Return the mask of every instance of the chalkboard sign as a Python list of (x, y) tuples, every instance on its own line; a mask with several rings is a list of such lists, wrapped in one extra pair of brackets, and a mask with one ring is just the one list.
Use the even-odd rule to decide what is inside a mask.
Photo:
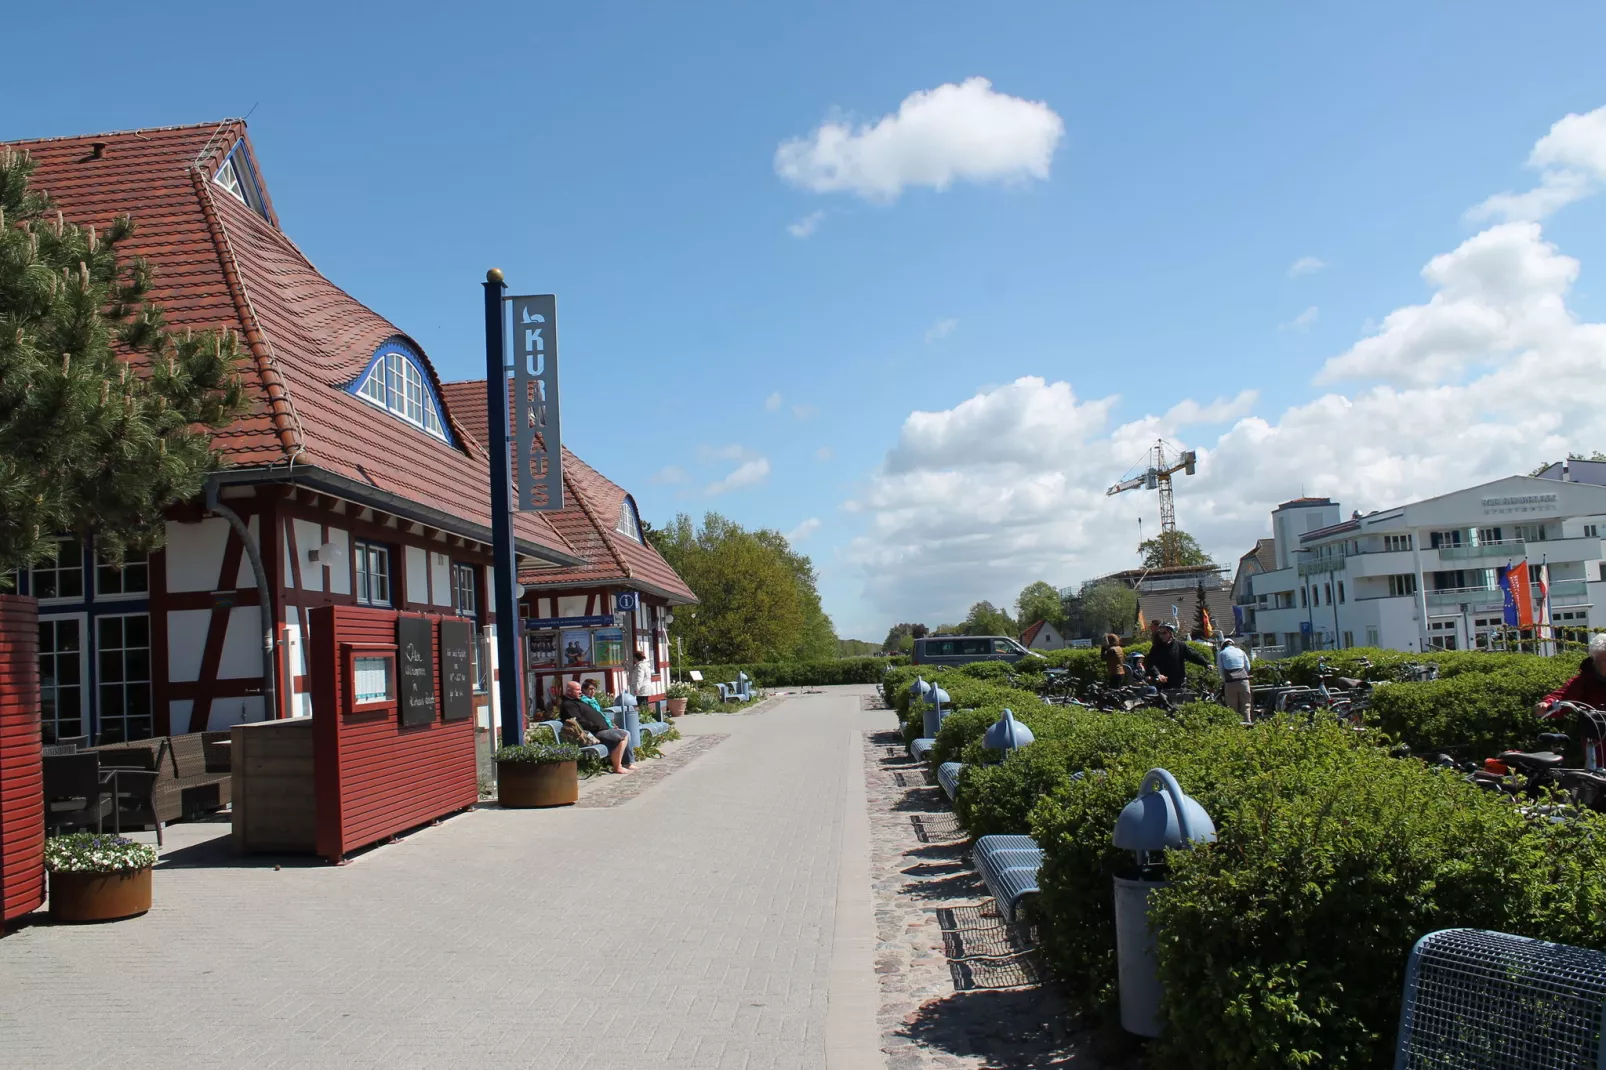
[(442, 620), (440, 624), (440, 663), (442, 687), (441, 714), (443, 719), (450, 721), (470, 718), (473, 714), (471, 650), (475, 638), (472, 623), (465, 620)]
[(434, 680), (434, 621), (428, 618), (400, 617), (397, 624), (398, 644), (399, 707), (402, 725), (413, 725), (434, 722), (437, 712), (437, 698)]

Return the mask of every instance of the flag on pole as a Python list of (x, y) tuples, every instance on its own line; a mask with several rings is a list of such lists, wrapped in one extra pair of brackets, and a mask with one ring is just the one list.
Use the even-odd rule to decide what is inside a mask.
[(1525, 560), (1500, 570), (1499, 584), (1503, 591), (1503, 616), (1506, 625), (1528, 630), (1534, 626), (1534, 617), (1528, 564)]
[(1550, 646), (1552, 635), (1548, 566), (1547, 559), (1543, 559), (1538, 569), (1538, 583), (1540, 594), (1538, 613), (1538, 637), (1544, 643), (1543, 650), (1547, 655), (1553, 652)]
[(1202, 609), (1201, 613), (1203, 638), (1208, 640), (1214, 637), (1214, 631), (1212, 621), (1208, 609)]
[(1144, 614), (1140, 606), (1137, 613), (1136, 626), (1137, 634), (1141, 635), (1146, 630), (1147, 626)]

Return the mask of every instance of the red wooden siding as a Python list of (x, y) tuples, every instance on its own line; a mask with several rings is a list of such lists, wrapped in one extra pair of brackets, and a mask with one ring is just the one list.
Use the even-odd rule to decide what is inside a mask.
[[(309, 649), (314, 715), (315, 777), (318, 815), (317, 854), (336, 862), (354, 850), (475, 804), (478, 798), (474, 718), (448, 722), (437, 719), (427, 724), (402, 727), (396, 706), (348, 714), (350, 687), (344, 644), (396, 644), (397, 611), (336, 605), (319, 607), (309, 612), (311, 637)], [(430, 616), (435, 623), (437, 652), (433, 667), (438, 700), (440, 693), (438, 616)]]
[(38, 604), (31, 598), (0, 594), (0, 924), (38, 909), (44, 899), (44, 827), (38, 663)]

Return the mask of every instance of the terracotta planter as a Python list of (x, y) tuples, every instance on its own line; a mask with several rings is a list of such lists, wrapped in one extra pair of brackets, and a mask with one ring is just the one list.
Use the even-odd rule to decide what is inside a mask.
[(678, 717), (684, 715), (688, 701), (686, 698), (671, 698), (666, 701), (667, 711), (670, 717)]
[(577, 761), (546, 763), (497, 761), (498, 804), (506, 808), (548, 807), (573, 804), (578, 798)]
[(114, 920), (143, 914), (151, 908), (152, 898), (151, 868), (147, 867), (131, 872), (113, 874), (54, 872), (49, 875), (49, 909), (52, 919), (58, 922), (93, 922)]

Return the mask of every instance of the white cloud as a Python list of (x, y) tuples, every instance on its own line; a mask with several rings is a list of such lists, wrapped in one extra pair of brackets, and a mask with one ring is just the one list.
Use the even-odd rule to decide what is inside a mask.
[(792, 406), (792, 412), (795, 418), (799, 420), (808, 420), (813, 418), (818, 415), (818, 410), (814, 405), (801, 404)]
[(723, 478), (707, 485), (703, 492), (708, 496), (715, 496), (732, 491), (761, 484), (767, 479), (771, 466), (767, 458), (759, 456), (741, 461), (739, 465)]
[(678, 466), (670, 465), (662, 468), (654, 474), (651, 480), (654, 484), (674, 484), (683, 483), (687, 477), (686, 471)]
[(1272, 413), (1256, 413), (1253, 393), (1208, 404), (1181, 401), (1162, 414), (1116, 423), (1117, 398), (1081, 398), (1068, 383), (1028, 378), (977, 393), (940, 412), (911, 412), (883, 463), (844, 507), (864, 517), (868, 527), (843, 554), (862, 576), (867, 618), (955, 620), (970, 603), (1043, 579), (1066, 585), (1136, 563), (1137, 517), (1151, 533), (1159, 514), (1155, 495), (1142, 489), (1108, 498), (1103, 491), (1132, 466), (1157, 436), (1199, 452), (1198, 475), (1178, 478), (1177, 521), (1221, 561), (1230, 561), (1268, 531), (1269, 509), (1300, 492), (1331, 496), (1348, 511), (1384, 508), (1529, 470), (1541, 461), (1606, 443), (1606, 412), (1598, 404), (1600, 374), (1606, 367), (1606, 323), (1581, 322), (1566, 303), (1581, 266), (1545, 239), (1537, 222), (1494, 225), (1427, 263), (1422, 275), (1432, 289), (1427, 301), (1387, 312), (1370, 335), (1320, 368), (1319, 383), (1358, 382)]
[(1288, 269), (1287, 274), (1291, 278), (1314, 274), (1324, 269), (1327, 265), (1325, 261), (1313, 256), (1304, 256), (1293, 262)]
[(782, 401), (782, 395), (778, 392), (773, 392), (765, 399), (764, 408), (768, 411), (777, 411), (781, 407)]
[(957, 318), (945, 318), (938, 321), (926, 331), (924, 336), (925, 342), (929, 345), (949, 335), (957, 328), (958, 322)]
[(807, 238), (813, 234), (826, 216), (825, 210), (816, 210), (796, 221), (787, 225), (787, 230), (793, 237), (801, 239)]
[(894, 201), (907, 186), (923, 186), (943, 191), (956, 181), (977, 183), (1048, 180), (1052, 156), (1064, 132), (1063, 120), (1047, 105), (995, 92), (986, 78), (972, 77), (960, 83), (914, 92), (904, 99), (897, 112), (857, 126), (842, 118), (827, 120), (806, 138), (794, 138), (779, 145), (774, 158), (775, 173), (792, 184), (815, 193), (850, 192), (871, 200)]
[(818, 518), (810, 517), (802, 522), (784, 536), (789, 543), (796, 543), (807, 539), (821, 527), (822, 523)]
[(1582, 115), (1570, 114), (1554, 124), (1549, 132), (1536, 143), (1526, 165), (1541, 172), (1539, 186), (1524, 193), (1503, 192), (1490, 197), (1467, 211), (1468, 218), (1475, 220), (1502, 218), (1508, 221), (1538, 221), (1564, 206), (1594, 193), (1606, 182), (1606, 106)]
[(1278, 330), (1283, 331), (1306, 332), (1318, 320), (1319, 312), (1318, 307), (1313, 305), (1306, 308), (1291, 320), (1278, 325)]
[(830, 446), (821, 446), (815, 452), (816, 458), (821, 461), (829, 461), (833, 459), (834, 453)]

